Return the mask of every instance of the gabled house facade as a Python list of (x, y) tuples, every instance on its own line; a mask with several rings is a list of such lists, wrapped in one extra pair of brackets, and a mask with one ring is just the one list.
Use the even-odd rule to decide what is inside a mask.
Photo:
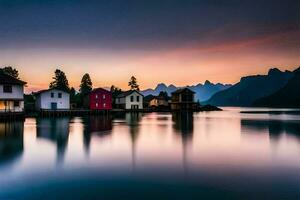
[(111, 110), (112, 108), (112, 96), (111, 92), (106, 90), (102, 88), (97, 88), (93, 90), (92, 90), (88, 96), (89, 100), (89, 109), (92, 110)]
[(66, 92), (61, 90), (55, 89), (49, 89), (47, 90), (43, 90), (36, 93), (36, 99), (35, 106), (36, 110), (69, 110), (70, 108), (70, 97), (69, 93)]
[(144, 96), (142, 94), (135, 90), (132, 90), (124, 92), (116, 97), (116, 99), (115, 103), (117, 108), (119, 108), (129, 110), (134, 110), (143, 109), (143, 100)]
[(149, 105), (149, 107), (156, 107), (154, 108), (163, 107), (168, 107), (169, 105), (168, 99), (163, 96), (156, 96), (151, 99), (153, 100), (150, 100)]
[(0, 113), (6, 113), (10, 112), (15, 113), (24, 111), (24, 86), (27, 82), (22, 81), (7, 74), (2, 70), (0, 68)]
[(187, 88), (183, 88), (177, 90), (172, 93), (171, 102), (171, 109), (174, 110), (191, 110), (196, 109), (197, 104), (194, 99), (195, 99), (195, 92)]

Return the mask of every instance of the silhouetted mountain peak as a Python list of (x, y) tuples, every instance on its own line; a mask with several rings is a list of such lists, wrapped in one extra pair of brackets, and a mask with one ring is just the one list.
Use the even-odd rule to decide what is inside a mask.
[(168, 87), (163, 83), (160, 83), (156, 86), (155, 90), (164, 90)]
[(177, 88), (175, 85), (171, 84), (168, 86), (168, 87), (172, 89)]
[(293, 73), (300, 74), (300, 67), (299, 67), (293, 71)]
[(271, 68), (268, 73), (268, 75), (272, 75), (270, 76), (274, 75), (277, 75), (283, 73), (282, 71), (281, 71), (277, 68)]
[(205, 85), (214, 85), (208, 80), (206, 80), (204, 84)]
[(281, 71), (277, 68), (273, 68), (269, 70), (267, 75), (254, 75), (242, 77), (239, 83), (236, 84), (227, 90), (221, 91), (213, 95), (207, 102), (208, 103), (213, 105), (232, 106), (252, 106), (253, 102), (260, 98), (267, 96), (275, 92), (282, 87), (293, 77), (293, 73), (289, 71), (285, 72)]

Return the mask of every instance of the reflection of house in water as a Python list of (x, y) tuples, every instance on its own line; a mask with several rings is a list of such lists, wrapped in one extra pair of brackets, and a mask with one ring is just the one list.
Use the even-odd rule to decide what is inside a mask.
[(21, 156), (23, 152), (23, 139), (24, 121), (3, 122), (1, 120), (0, 125), (0, 166), (4, 164), (5, 163), (12, 161)]
[(70, 119), (68, 118), (37, 118), (37, 138), (42, 138), (47, 139), (51, 141), (56, 144), (57, 148), (57, 161), (59, 162), (63, 161), (64, 155), (68, 144), (69, 132), (69, 123)]
[(124, 120), (127, 125), (128, 125), (131, 143), (131, 147), (132, 165), (133, 169), (135, 168), (136, 164), (136, 151), (137, 153), (136, 145), (139, 133), (139, 122), (141, 121), (142, 117), (142, 113), (134, 112), (130, 112), (132, 113), (119, 113), (113, 117), (115, 118), (113, 119), (120, 120)]
[(125, 119), (129, 127), (131, 142), (132, 148), (131, 146), (132, 154), (132, 165), (133, 169), (135, 168), (136, 164), (136, 155), (137, 149), (136, 144), (137, 146), (137, 141), (139, 133), (139, 123), (142, 117), (142, 114), (140, 113), (126, 113), (126, 115)]
[(182, 133), (182, 135), (192, 135), (193, 131), (193, 112), (175, 112), (173, 113), (172, 114), (172, 119), (174, 123), (173, 128), (174, 126), (175, 131), (178, 132)]
[(111, 115), (98, 115), (96, 116), (88, 116), (84, 118), (83, 117), (84, 129), (84, 134), (83, 138), (84, 146), (86, 152), (89, 153), (91, 139), (93, 135), (96, 135), (101, 137), (106, 136), (111, 134), (112, 126), (112, 120)]
[(174, 121), (173, 127), (176, 133), (180, 136), (182, 144), (183, 162), (183, 166), (186, 173), (187, 171), (187, 155), (188, 147), (191, 145), (193, 136), (193, 112), (174, 112), (173, 114), (172, 112), (172, 117), (173, 123)]

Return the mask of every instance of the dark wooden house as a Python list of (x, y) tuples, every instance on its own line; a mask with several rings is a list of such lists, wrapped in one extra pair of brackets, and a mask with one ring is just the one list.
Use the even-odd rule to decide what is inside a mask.
[(196, 109), (197, 105), (197, 104), (194, 100), (194, 98), (195, 92), (187, 88), (181, 88), (183, 89), (179, 89), (172, 93), (171, 102), (171, 109), (174, 110), (192, 110)]

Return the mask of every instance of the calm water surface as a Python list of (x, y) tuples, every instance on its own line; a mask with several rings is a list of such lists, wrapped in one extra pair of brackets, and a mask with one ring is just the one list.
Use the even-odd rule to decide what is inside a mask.
[(225, 108), (226, 111), (191, 114), (187, 113), (177, 114), (160, 113), (138, 114), (126, 114), (115, 116), (101, 117), (97, 116), (64, 118), (28, 118), (24, 121), (9, 123), (0, 121), (0, 199), (116, 199), (245, 199), (300, 199), (300, 115), (296, 113), (240, 113), (240, 110), (248, 110), (252, 109)]

